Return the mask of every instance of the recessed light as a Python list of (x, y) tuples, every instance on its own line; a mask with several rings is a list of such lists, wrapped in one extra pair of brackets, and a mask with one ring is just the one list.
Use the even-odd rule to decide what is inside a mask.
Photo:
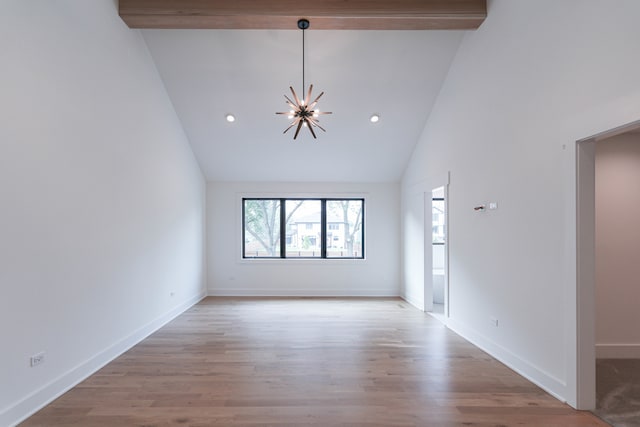
[(370, 118), (370, 122), (372, 123), (376, 123), (380, 120), (380, 116), (377, 114), (373, 114)]
[(231, 123), (235, 121), (236, 119), (234, 115), (232, 114), (227, 114), (225, 117), (227, 122)]

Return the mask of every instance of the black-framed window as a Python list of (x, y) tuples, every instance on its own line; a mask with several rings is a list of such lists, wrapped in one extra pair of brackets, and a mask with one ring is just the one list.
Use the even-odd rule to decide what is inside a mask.
[(364, 259), (364, 198), (243, 198), (242, 203), (242, 258), (314, 258), (337, 259)]

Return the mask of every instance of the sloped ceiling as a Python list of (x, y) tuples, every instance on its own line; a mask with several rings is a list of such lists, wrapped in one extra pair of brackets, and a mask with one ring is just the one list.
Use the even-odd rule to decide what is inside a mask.
[[(302, 30), (185, 30), (153, 29), (142, 33), (206, 178), (211, 181), (270, 181), (395, 182), (399, 180), (440, 90), (451, 62), (465, 31), (404, 31), (306, 30), (306, 82), (314, 84), (314, 93), (325, 92), (317, 107), (334, 114), (320, 117), (326, 133), (319, 131), (316, 141), (305, 128), (294, 142), (292, 131), (282, 134), (289, 122), (285, 116), (276, 116), (275, 111), (288, 111), (283, 95), (288, 94), (291, 84), (299, 94), (302, 88)], [(376, 124), (369, 123), (369, 117), (374, 113), (380, 114), (381, 120)], [(224, 116), (232, 112), (238, 120), (227, 124)]]

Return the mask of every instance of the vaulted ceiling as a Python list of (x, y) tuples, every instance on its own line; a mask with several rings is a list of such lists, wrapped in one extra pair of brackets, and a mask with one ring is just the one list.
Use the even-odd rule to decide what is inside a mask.
[[(329, 29), (332, 19), (340, 24), (340, 28), (364, 24), (363, 11), (353, 19), (348, 16), (335, 17), (337, 9), (295, 10), (290, 14), (291, 29), (281, 29), (263, 16), (271, 10), (275, 15), (288, 9), (248, 9), (250, 0), (217, 1), (185, 0), (178, 3), (194, 9), (175, 9), (176, 0), (120, 0), (120, 12), (127, 23), (134, 10), (139, 27), (162, 27), (141, 31), (206, 178), (215, 181), (323, 181), (346, 182), (394, 182), (399, 180), (432, 108), (465, 31), (315, 29), (314, 15)], [(327, 132), (317, 131), (317, 140), (304, 128), (294, 142), (292, 132), (283, 133), (290, 121), (274, 112), (288, 110), (284, 96), (292, 85), (298, 93), (302, 90), (302, 31), (295, 26), (299, 17), (309, 18), (312, 27), (306, 31), (306, 82), (314, 84), (314, 93), (325, 92), (317, 107), (334, 113), (320, 118)], [(418, 13), (392, 16), (389, 26), (398, 27), (403, 19), (415, 26), (417, 21), (430, 28), (455, 27), (453, 17), (438, 8), (438, 14)], [(246, 14), (233, 15), (236, 27), (245, 28), (250, 24), (254, 29), (219, 29), (216, 21), (229, 23), (230, 18), (223, 19), (215, 13), (231, 13), (225, 5), (242, 6)], [(318, 0), (315, 4), (322, 2), (362, 7), (395, 2)], [(394, 12), (378, 10), (371, 24), (380, 27), (382, 18)], [(396, 2), (417, 5), (435, 4), (441, 8), (443, 1), (411, 1)], [(256, 4), (282, 4), (287, 2), (272, 0), (251, 0)], [(483, 1), (464, 0), (450, 3), (476, 6)], [(152, 21), (139, 20), (145, 10), (153, 15)], [(380, 122), (372, 124), (368, 118), (374, 113), (380, 114)], [(464, 28), (469, 28), (470, 12), (465, 8)], [(228, 123), (224, 118), (227, 113), (235, 114), (236, 122)], [(217, 3), (218, 8), (201, 7)], [(184, 20), (185, 15), (200, 18)], [(284, 19), (279, 14), (273, 21)], [(436, 20), (447, 16), (449, 21)]]

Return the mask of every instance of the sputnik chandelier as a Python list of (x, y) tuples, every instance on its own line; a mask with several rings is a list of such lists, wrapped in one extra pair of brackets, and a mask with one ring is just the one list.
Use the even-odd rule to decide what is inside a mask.
[[(325, 92), (321, 92), (311, 103), (311, 97), (313, 85), (310, 85), (306, 97), (300, 99), (291, 85), (290, 88), (294, 100), (284, 95), (287, 104), (292, 109), (287, 112), (277, 112), (278, 115), (287, 115), (288, 118), (293, 120), (291, 124), (285, 129), (284, 133), (297, 126), (294, 136), (295, 141), (302, 127), (307, 127), (315, 140), (317, 138), (313, 128), (318, 128), (325, 132), (327, 131), (317, 123), (319, 115), (333, 114), (330, 112), (321, 112), (316, 108), (318, 101)], [(305, 87), (305, 40), (304, 31), (309, 28), (310, 24), (307, 19), (300, 19), (298, 22), (298, 28), (302, 30), (302, 95), (304, 95)]]

